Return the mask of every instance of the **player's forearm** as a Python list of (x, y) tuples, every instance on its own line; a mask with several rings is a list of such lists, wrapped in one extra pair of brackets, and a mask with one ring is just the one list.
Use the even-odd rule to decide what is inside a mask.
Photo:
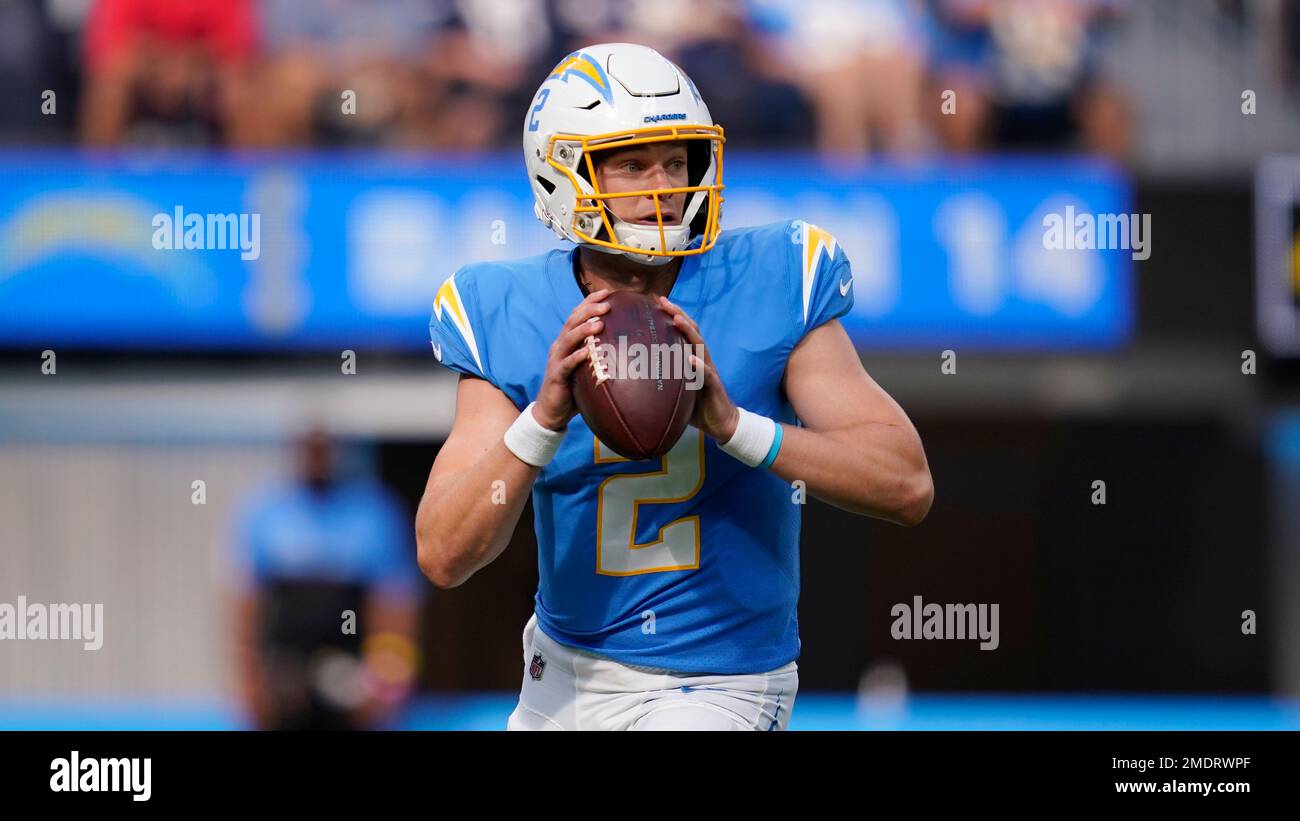
[(417, 511), (416, 530), (419, 563), (423, 573), (439, 588), (456, 587), (496, 558), (510, 541), (539, 469), (523, 463), (500, 442), (472, 467), (459, 473), (441, 478), (428, 487)]
[(828, 503), (857, 514), (873, 516), (906, 526), (918, 525), (928, 513), (933, 497), (933, 484), (921, 444), (914, 431), (900, 426), (880, 423), (866, 423), (836, 431), (818, 432), (788, 425), (783, 426), (783, 442), (770, 470), (787, 481), (803, 480), (809, 493)]

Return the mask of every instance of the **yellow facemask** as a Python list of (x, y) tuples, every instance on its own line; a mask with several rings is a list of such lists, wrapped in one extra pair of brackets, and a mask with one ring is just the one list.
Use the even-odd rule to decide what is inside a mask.
[[(663, 257), (687, 256), (702, 253), (713, 247), (720, 233), (720, 208), (723, 201), (723, 147), (725, 139), (722, 126), (682, 125), (678, 126), (653, 126), (595, 135), (555, 134), (550, 138), (547, 148), (546, 163), (567, 177), (578, 193), (572, 217), (571, 231), (583, 242), (621, 252)], [(601, 192), (592, 153), (652, 143), (674, 142), (687, 140), (709, 140), (715, 175), (711, 184), (610, 193)], [(605, 202), (612, 198), (653, 197), (659, 237), (659, 250), (637, 248), (619, 242)], [(706, 192), (705, 219), (699, 247), (668, 251), (667, 228), (678, 229), (678, 225), (664, 226), (660, 197)], [(585, 163), (587, 180), (582, 180), (574, 170), (575, 159)], [(698, 217), (698, 209), (694, 215), (682, 214), (685, 228)], [(597, 218), (608, 239), (600, 239)]]

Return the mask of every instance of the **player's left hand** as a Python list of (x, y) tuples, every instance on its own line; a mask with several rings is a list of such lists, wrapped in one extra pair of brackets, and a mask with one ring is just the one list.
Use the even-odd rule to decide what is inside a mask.
[(710, 355), (697, 325), (683, 310), (661, 295), (659, 299), (660, 306), (673, 318), (673, 323), (700, 356), (694, 353), (690, 357), (693, 367), (703, 372), (704, 378), (690, 423), (720, 443), (726, 443), (734, 434), (739, 417), (739, 410), (729, 397), (715, 368)]

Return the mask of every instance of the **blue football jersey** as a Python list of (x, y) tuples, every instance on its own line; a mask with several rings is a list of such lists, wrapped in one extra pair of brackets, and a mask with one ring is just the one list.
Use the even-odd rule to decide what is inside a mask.
[[(767, 471), (744, 466), (692, 426), (662, 459), (631, 461), (607, 450), (578, 415), (572, 420), (556, 457), (541, 471), (533, 490), (540, 581), (534, 604), (540, 627), (556, 641), (630, 664), (691, 673), (758, 673), (782, 666), (798, 657), (799, 538), (801, 507), (790, 484)], [(724, 232), (709, 252), (685, 257), (669, 297), (696, 321), (728, 393), (737, 405), (785, 423), (798, 424), (781, 386), (789, 354), (810, 330), (847, 312), (854, 303), (848, 259), (829, 232), (797, 220)], [(435, 354), (446, 367), (493, 383), (522, 410), (539, 392), (549, 349), (575, 306), (585, 297), (574, 277), (575, 247), (521, 260), (467, 265), (445, 281), (437, 293), (430, 327)]]

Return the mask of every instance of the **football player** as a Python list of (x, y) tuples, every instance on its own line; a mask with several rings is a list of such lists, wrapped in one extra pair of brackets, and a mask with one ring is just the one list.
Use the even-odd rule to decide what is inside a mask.
[[(524, 628), (522, 688), (509, 729), (784, 729), (797, 691), (800, 500), (802, 490), (846, 510), (907, 525), (919, 524), (932, 504), (932, 483), (920, 439), (903, 410), (869, 377), (838, 319), (852, 307), (852, 271), (843, 251), (829, 232), (800, 221), (721, 231), (723, 129), (714, 123), (693, 82), (652, 48), (605, 43), (571, 53), (543, 82), (523, 123), (524, 158), (538, 218), (576, 246), (517, 261), (471, 264), (454, 273), (437, 291), (431, 324), (434, 353), (460, 376), (454, 425), (431, 470), (416, 522), (420, 568), (439, 588), (457, 587), (496, 558), (508, 543), (531, 490), (541, 574), (533, 615)], [(628, 461), (597, 441), (575, 408), (569, 377), (589, 357), (584, 338), (599, 335), (608, 294), (622, 288), (654, 295), (697, 352), (706, 374), (689, 428), (662, 459)]]

